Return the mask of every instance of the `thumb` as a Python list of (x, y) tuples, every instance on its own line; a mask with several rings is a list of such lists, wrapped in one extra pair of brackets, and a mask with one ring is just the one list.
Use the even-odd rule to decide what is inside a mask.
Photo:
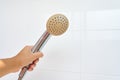
[(41, 57), (43, 57), (43, 53), (41, 52), (37, 52), (33, 54), (33, 60), (37, 59)]

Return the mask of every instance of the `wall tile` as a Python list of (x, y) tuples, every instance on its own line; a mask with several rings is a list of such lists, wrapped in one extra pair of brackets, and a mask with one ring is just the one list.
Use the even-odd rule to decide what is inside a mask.
[(81, 55), (82, 56), (81, 59), (82, 57), (81, 62), (81, 70), (84, 74), (84, 72), (87, 73), (91, 73), (98, 74), (96, 73), (111, 75), (120, 75), (120, 68), (119, 70), (120, 64), (119, 65), (120, 57), (119, 59), (120, 55), (119, 53), (120, 51), (119, 46), (120, 48), (120, 41), (118, 40), (86, 40), (84, 43), (83, 47), (83, 51)]
[(85, 29), (96, 29), (94, 30), (99, 29), (105, 30), (108, 29), (106, 30), (113, 29), (120, 29), (120, 21), (119, 23), (120, 19), (120, 10), (119, 9), (117, 10), (104, 10), (90, 11), (87, 12), (86, 22), (87, 28)]

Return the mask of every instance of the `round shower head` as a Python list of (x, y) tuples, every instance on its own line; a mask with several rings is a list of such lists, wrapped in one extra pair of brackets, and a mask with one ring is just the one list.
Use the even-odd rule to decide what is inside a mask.
[(66, 32), (67, 29), (69, 24), (68, 20), (64, 15), (60, 14), (56, 14), (52, 16), (48, 19), (46, 26), (47, 28), (47, 32), (49, 32), (51, 34), (56, 36), (59, 35), (64, 34), (62, 33)]

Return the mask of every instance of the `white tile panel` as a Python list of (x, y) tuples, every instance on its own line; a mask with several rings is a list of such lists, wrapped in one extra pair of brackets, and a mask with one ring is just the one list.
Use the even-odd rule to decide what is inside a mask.
[(120, 21), (119, 23), (120, 19), (120, 9), (114, 10), (115, 9), (111, 10), (102, 10), (92, 11), (88, 11), (86, 17), (87, 15), (86, 20), (86, 24), (87, 28), (85, 29), (95, 29), (96, 30), (97, 29), (102, 29), (102, 30), (106, 29), (104, 30), (109, 29), (107, 30), (112, 29), (120, 29)]
[(120, 51), (119, 46), (120, 48), (120, 40), (87, 40), (84, 42), (83, 51), (81, 55), (82, 56), (81, 63), (81, 70), (84, 74), (85, 71), (85, 73), (89, 73), (93, 74), (91, 73), (98, 74), (96, 73), (100, 74), (115, 75), (120, 75), (120, 62), (119, 64), (120, 58), (119, 59), (120, 55), (119, 53)]
[(120, 35), (120, 30), (119, 29), (117, 30), (85, 30), (84, 33), (85, 40), (120, 40), (120, 37), (119, 33)]

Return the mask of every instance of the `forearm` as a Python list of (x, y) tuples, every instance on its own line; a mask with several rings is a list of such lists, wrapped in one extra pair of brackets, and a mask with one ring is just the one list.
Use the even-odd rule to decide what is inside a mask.
[(14, 68), (15, 70), (17, 66), (16, 61), (14, 58), (9, 58), (5, 59), (1, 59), (0, 62), (0, 77), (1, 77), (5, 75), (14, 71)]

